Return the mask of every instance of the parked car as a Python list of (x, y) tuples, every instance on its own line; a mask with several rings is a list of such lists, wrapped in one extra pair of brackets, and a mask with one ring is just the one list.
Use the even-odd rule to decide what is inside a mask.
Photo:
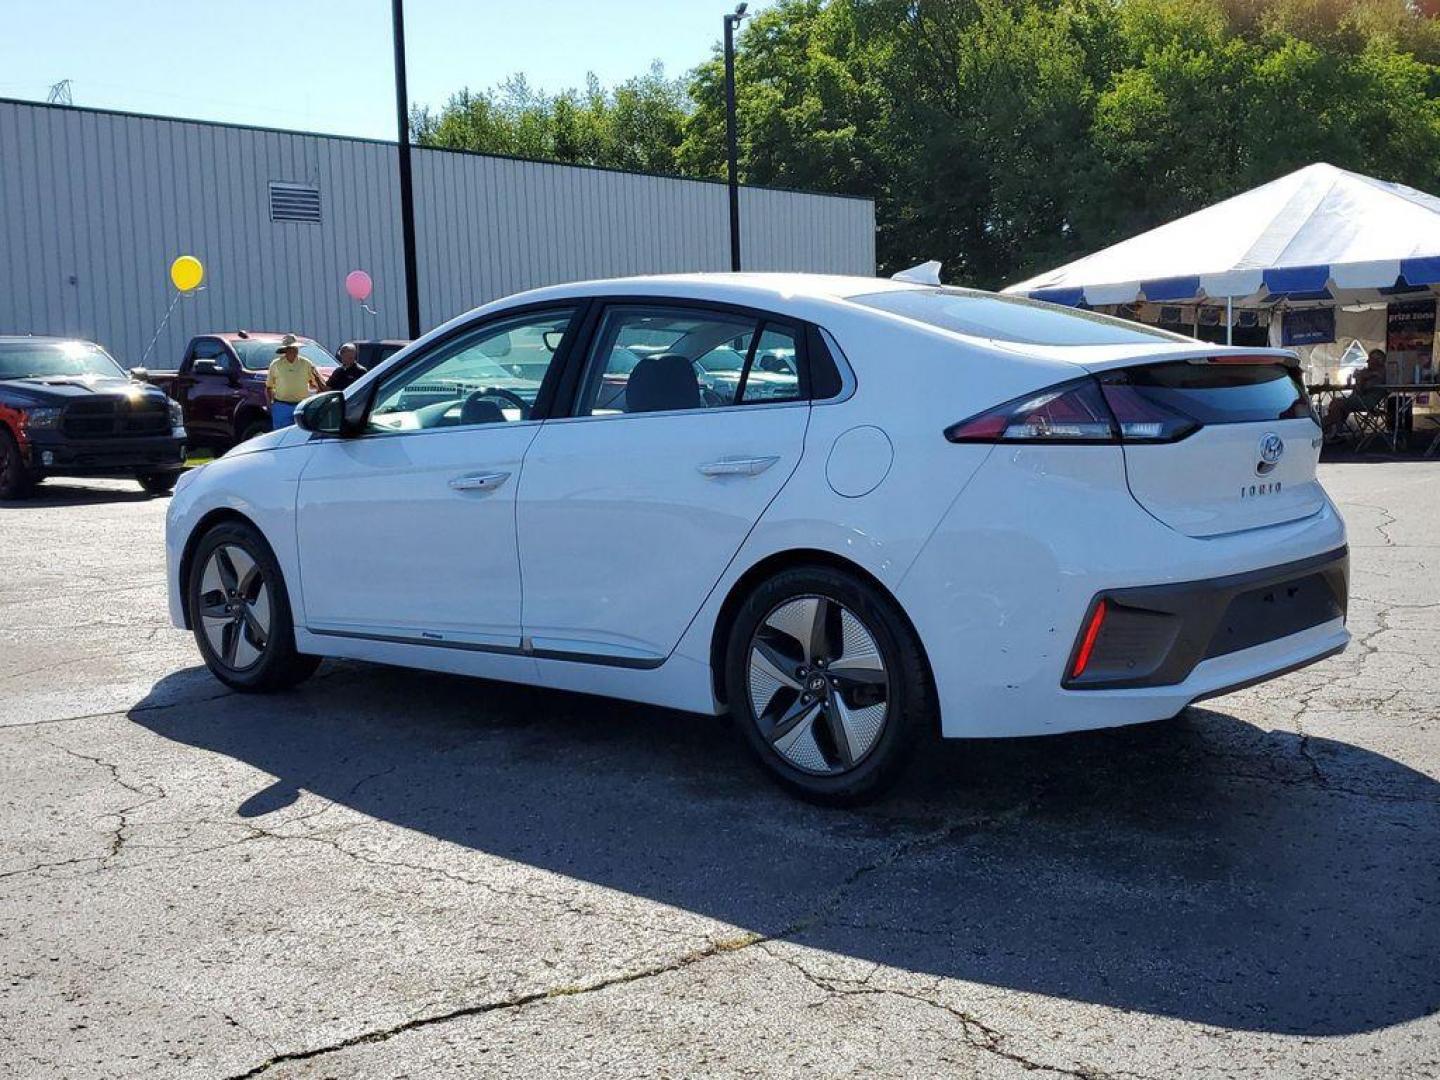
[(132, 379), (102, 347), (92, 342), (54, 337), (0, 336), (0, 499), (15, 499), (27, 495), (36, 483), (48, 476), (134, 477), (146, 491), (156, 495), (171, 490), (185, 461), (185, 438), (179, 408), (158, 391)]
[[(923, 737), (1017, 737), (1171, 718), (1193, 701), (1276, 676), (1344, 649), (1348, 578), (1345, 525), (1315, 476), (1321, 433), (1289, 352), (1215, 347), (1133, 323), (1014, 297), (904, 282), (797, 275), (693, 275), (552, 286), (481, 307), (420, 339), (397, 364), (300, 406), (296, 427), (254, 440), (179, 485), (166, 521), (171, 618), (192, 629), (207, 666), (222, 683), (251, 692), (293, 685), (329, 655), (603, 694), (705, 714), (728, 709), (760, 762), (792, 791), (819, 801), (856, 801), (884, 789)], [(736, 353), (794, 357), (791, 392), (752, 402), (704, 394), (695, 365), (719, 346), (739, 342)], [(545, 341), (549, 363), (512, 388), (487, 386), (509, 341)], [(615, 366), (625, 366), (623, 408), (599, 401)]]
[[(224, 449), (271, 430), (271, 420), (265, 390), (265, 377), (283, 334), (240, 331), (203, 334), (190, 340), (177, 371), (143, 372), (145, 378), (182, 406), (186, 435), (192, 445)], [(301, 354), (327, 376), (337, 363), (329, 352), (309, 338), (299, 338)]]

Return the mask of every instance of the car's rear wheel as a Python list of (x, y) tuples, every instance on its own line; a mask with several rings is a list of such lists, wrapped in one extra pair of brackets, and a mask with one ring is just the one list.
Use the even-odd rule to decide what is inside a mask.
[(20, 452), (18, 444), (7, 429), (0, 427), (0, 499), (19, 499), (28, 496), (34, 488), (35, 480)]
[(730, 634), (726, 673), (727, 697), (747, 740), (768, 772), (789, 790), (809, 800), (831, 804), (855, 804), (875, 797), (899, 777), (916, 742), (935, 727), (935, 706), (929, 671), (917, 635), (889, 597), (859, 577), (825, 567), (784, 570), (757, 587), (738, 612)]
[(191, 564), (188, 588), (189, 608), (196, 641), (208, 667), (219, 680), (240, 691), (263, 692), (288, 688), (313, 674), (321, 658), (302, 654), (295, 649), (293, 621), (280, 566), (264, 537), (253, 526), (242, 522), (225, 522), (211, 528), (201, 540)]
[(171, 472), (139, 474), (136, 479), (144, 491), (153, 495), (159, 495), (166, 494), (172, 491), (178, 480), (179, 472)]

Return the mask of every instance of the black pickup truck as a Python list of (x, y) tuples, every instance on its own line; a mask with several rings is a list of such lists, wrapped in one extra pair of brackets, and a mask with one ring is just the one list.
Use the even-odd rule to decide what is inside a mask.
[(170, 491), (184, 467), (185, 442), (181, 410), (159, 390), (128, 375), (102, 347), (89, 342), (60, 338), (0, 335), (0, 499), (22, 498), (45, 476), (133, 477), (152, 495)]

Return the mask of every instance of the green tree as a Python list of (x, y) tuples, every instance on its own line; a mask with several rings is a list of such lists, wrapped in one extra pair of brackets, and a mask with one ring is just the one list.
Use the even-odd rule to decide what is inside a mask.
[[(1075, 257), (1320, 160), (1432, 191), (1440, 189), (1440, 31), (1433, 3), (1402, 0), (780, 0), (745, 23), (736, 43), (741, 178), (749, 183), (874, 196), (877, 204), (877, 253), (882, 273), (933, 257), (946, 263), (947, 279), (994, 287)], [(458, 93), (439, 112), (416, 111), (416, 135), (421, 143), (710, 178), (725, 175), (723, 65), (718, 50), (681, 80), (668, 80), (659, 68), (606, 91), (591, 75), (584, 90), (542, 95), (518, 76), (485, 93)]]
[(686, 96), (681, 81), (668, 79), (658, 63), (643, 75), (631, 78), (607, 92), (591, 72), (583, 92), (571, 89), (551, 95), (533, 89), (523, 75), (515, 75), (491, 90), (476, 93), (467, 88), (453, 95), (437, 113), (418, 106), (412, 113), (412, 136), (418, 145), (509, 155), (654, 172), (674, 172), (686, 113)]

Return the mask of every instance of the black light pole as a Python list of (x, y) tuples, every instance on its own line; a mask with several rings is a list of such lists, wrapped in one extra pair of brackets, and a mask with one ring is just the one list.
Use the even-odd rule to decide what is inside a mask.
[(406, 71), (403, 0), (392, 0), (392, 12), (398, 134), (398, 157), (408, 335), (413, 341), (421, 335), (413, 196), (408, 97)]
[(739, 211), (738, 162), (734, 50), (734, 31), (744, 17), (748, 4), (743, 2), (738, 4), (734, 11), (724, 17), (724, 46), (728, 177), (729, 223), (731, 255), (731, 270), (738, 273), (741, 269), (741, 253)]

